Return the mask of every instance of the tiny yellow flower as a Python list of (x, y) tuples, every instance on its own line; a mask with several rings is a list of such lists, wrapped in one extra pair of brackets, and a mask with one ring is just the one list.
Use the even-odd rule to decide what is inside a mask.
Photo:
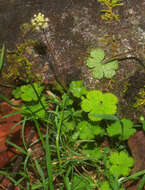
[(32, 25), (35, 29), (39, 31), (40, 30), (42, 29), (46, 29), (48, 26), (49, 18), (46, 17), (46, 18), (43, 16), (45, 15), (39, 12), (37, 16), (36, 13), (33, 18), (31, 20)]

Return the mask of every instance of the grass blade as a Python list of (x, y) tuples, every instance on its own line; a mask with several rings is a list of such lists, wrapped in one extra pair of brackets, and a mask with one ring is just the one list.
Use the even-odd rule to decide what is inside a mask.
[(26, 120), (24, 119), (22, 123), (22, 139), (25, 150), (27, 151), (28, 148), (27, 147), (25, 139), (25, 128)]
[(8, 140), (6, 140), (7, 143), (15, 148), (21, 153), (27, 155), (27, 152), (26, 152), (19, 146)]
[(39, 136), (43, 147), (45, 151), (45, 143), (44, 138), (40, 130), (39, 124), (37, 120), (35, 119), (34, 118), (34, 122)]
[(145, 174), (140, 181), (138, 188), (138, 190), (143, 190), (144, 189), (145, 181)]
[(3, 44), (1, 52), (0, 61), (0, 72), (2, 69), (3, 63), (5, 51), (5, 45)]
[(10, 101), (10, 100), (0, 93), (0, 99), (15, 107), (21, 106), (19, 105), (14, 103)]
[(10, 117), (21, 113), (20, 109), (19, 111), (10, 113), (1, 117), (0, 118), (0, 119), (4, 119)]
[(138, 179), (138, 177), (142, 176), (140, 175), (145, 175), (145, 170), (143, 170), (138, 172), (134, 174), (133, 174), (130, 176), (119, 179), (119, 183), (122, 184), (129, 180), (133, 180), (136, 179), (134, 180)]
[(49, 141), (48, 126), (47, 124), (46, 138), (46, 144), (45, 148), (46, 156), (46, 163), (48, 176), (49, 182), (49, 188), (50, 190), (54, 190), (53, 183), (52, 168), (51, 154), (49, 142)]
[(48, 189), (47, 186), (44, 173), (38, 161), (36, 160), (34, 160), (37, 170), (41, 178), (44, 190), (47, 190)]

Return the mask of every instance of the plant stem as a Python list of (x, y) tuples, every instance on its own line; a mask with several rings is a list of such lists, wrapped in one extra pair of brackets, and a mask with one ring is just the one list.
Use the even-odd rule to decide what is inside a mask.
[(60, 151), (59, 142), (60, 138), (60, 134), (63, 121), (64, 111), (66, 100), (66, 94), (64, 94), (63, 105), (63, 107), (60, 118), (57, 128), (56, 144), (57, 152), (58, 159), (59, 161), (59, 165), (61, 169), (62, 167), (61, 162)]
[(49, 138), (50, 134), (48, 134), (48, 126), (47, 124), (46, 137), (46, 141), (45, 145), (46, 145), (45, 149), (46, 155), (46, 163), (48, 176), (49, 182), (49, 188), (50, 190), (54, 190), (53, 183), (52, 170), (52, 166), (51, 153), (49, 141)]
[[(45, 30), (43, 30), (43, 32), (47, 45), (51, 55), (52, 61), (53, 62), (49, 61), (49, 65), (52, 72), (57, 83), (63, 88), (64, 92), (67, 92), (67, 90), (63, 85), (58, 78), (54, 68), (53, 64), (56, 63), (55, 57), (53, 52), (54, 52), (49, 42), (48, 41), (47, 37), (46, 36)], [(49, 60), (48, 55), (47, 53), (46, 56), (47, 60)]]
[(45, 151), (45, 143), (42, 133), (41, 133), (39, 125), (37, 120), (35, 119), (34, 118), (34, 122), (39, 136), (43, 147)]

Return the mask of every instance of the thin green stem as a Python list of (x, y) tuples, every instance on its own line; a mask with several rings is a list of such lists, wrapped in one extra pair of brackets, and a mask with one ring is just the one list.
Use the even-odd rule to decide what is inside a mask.
[(46, 162), (47, 170), (49, 181), (49, 188), (50, 190), (54, 190), (53, 181), (52, 170), (52, 166), (51, 153), (49, 141), (49, 138), (50, 134), (48, 134), (48, 126), (47, 124), (46, 137), (46, 145), (45, 149), (46, 155)]
[[(56, 62), (53, 50), (49, 42), (48, 41), (45, 31), (44, 29), (43, 32), (43, 33), (48, 47), (51, 55), (52, 63), (50, 60), (49, 63), (49, 65), (52, 72), (57, 83), (61, 86), (65, 93), (66, 91), (67, 93), (67, 90), (61, 82), (58, 77), (55, 71), (53, 63), (54, 64), (56, 64)], [(47, 61), (48, 59), (49, 61), (48, 55), (49, 54), (46, 54)]]
[(143, 171), (140, 171), (128, 177), (126, 177), (119, 179), (119, 183), (122, 184), (129, 180), (132, 180), (138, 178), (140, 176), (145, 174), (145, 170), (141, 170)]
[(37, 120), (34, 119), (34, 122), (39, 136), (43, 147), (45, 151), (45, 143), (42, 133), (41, 133), (39, 125)]
[(5, 45), (3, 44), (1, 52), (0, 61), (0, 72), (2, 70), (4, 58), (5, 52)]
[(61, 129), (63, 121), (64, 113), (65, 105), (67, 96), (66, 98), (66, 94), (64, 94), (63, 105), (62, 112), (61, 113), (59, 122), (57, 126), (57, 130), (56, 143), (57, 154), (59, 162), (59, 165), (61, 169), (62, 167), (60, 153), (60, 148), (59, 144), (60, 138)]

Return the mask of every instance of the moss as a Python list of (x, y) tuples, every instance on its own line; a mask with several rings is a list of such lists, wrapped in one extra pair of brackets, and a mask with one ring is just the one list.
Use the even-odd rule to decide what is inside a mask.
[(131, 85), (128, 80), (124, 82), (123, 94), (126, 94), (127, 91), (130, 85)]
[(141, 107), (145, 106), (145, 85), (144, 88), (141, 89), (139, 93), (138, 92), (139, 97), (136, 98), (137, 100), (135, 104), (134, 103), (134, 107), (140, 109), (140, 107)]
[(113, 8), (119, 6), (123, 6), (123, 3), (119, 3), (119, 0), (113, 0), (115, 1), (111, 0), (98, 0), (104, 7), (105, 5), (105, 9), (102, 9), (101, 12), (105, 13), (102, 15), (101, 16), (102, 19), (106, 21), (106, 23), (109, 23), (113, 21), (111, 20), (115, 20), (114, 19), (119, 22), (120, 21), (119, 19), (119, 15), (114, 13), (113, 10)]
[(118, 55), (118, 49), (120, 46), (119, 42), (118, 41), (115, 36), (115, 35), (110, 34), (106, 33), (103, 37), (98, 38), (98, 43), (102, 48), (102, 46), (104, 47), (108, 47), (110, 55), (111, 57), (112, 55), (112, 57), (117, 55), (118, 57), (117, 53)]
[(27, 73), (31, 74), (31, 68), (32, 64), (31, 60), (29, 60), (33, 53), (33, 48), (36, 43), (36, 41), (32, 40), (25, 40), (24, 43), (16, 45), (16, 49), (12, 50), (7, 50), (6, 57), (6, 67), (2, 74), (3, 78), (6, 79), (10, 79), (14, 80), (16, 79), (25, 80), (27, 77)]

